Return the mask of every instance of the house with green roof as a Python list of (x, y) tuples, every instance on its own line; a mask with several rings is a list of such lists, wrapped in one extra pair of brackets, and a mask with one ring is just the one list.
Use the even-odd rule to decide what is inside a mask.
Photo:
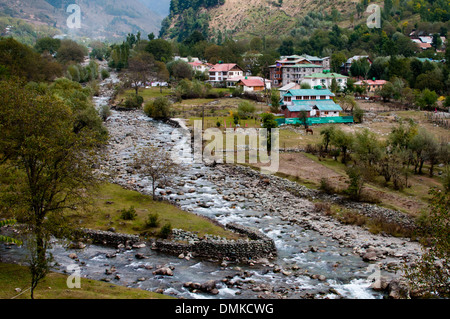
[(281, 108), (286, 118), (299, 118), (302, 112), (306, 112), (306, 116), (309, 118), (339, 117), (342, 110), (341, 106), (335, 103), (332, 98), (336, 95), (327, 89), (296, 89), (290, 90), (285, 94), (283, 95)]

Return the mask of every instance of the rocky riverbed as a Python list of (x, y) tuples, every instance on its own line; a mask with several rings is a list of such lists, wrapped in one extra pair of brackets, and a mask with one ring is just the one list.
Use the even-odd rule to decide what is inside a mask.
[[(275, 176), (263, 175), (247, 167), (227, 165), (208, 166), (191, 162), (188, 152), (179, 172), (168, 186), (157, 190), (159, 195), (175, 203), (184, 210), (209, 217), (224, 225), (234, 223), (256, 229), (273, 240), (277, 250), (276, 260), (211, 261), (183, 254), (176, 256), (166, 255), (151, 249), (151, 245), (115, 248), (89, 245), (80, 249), (67, 249), (55, 243), (52, 253), (61, 268), (75, 262), (81, 266), (84, 277), (108, 281), (131, 287), (137, 287), (185, 298), (380, 298), (385, 295), (370, 288), (374, 280), (382, 276), (387, 283), (396, 277), (396, 268), (420, 255), (420, 245), (407, 239), (372, 234), (359, 226), (344, 225), (315, 209), (313, 200), (322, 196), (316, 191)], [(113, 112), (106, 122), (110, 135), (110, 140), (104, 151), (105, 157), (100, 169), (110, 181), (145, 194), (151, 194), (151, 182), (148, 177), (138, 174), (132, 166), (133, 158), (139, 148), (151, 144), (170, 150), (179, 145), (183, 138), (176, 134), (173, 126), (151, 120), (141, 111)], [(353, 203), (349, 203), (355, 209), (360, 209), (363, 214), (380, 214), (409, 224), (408, 218), (376, 206)], [(12, 246), (1, 246), (2, 261), (8, 261), (16, 258), (19, 248)], [(101, 95), (96, 101), (98, 109), (107, 102), (111, 92), (110, 86), (101, 85)], [(329, 196), (328, 201), (339, 201), (339, 197)], [(384, 283), (381, 288), (390, 287)]]

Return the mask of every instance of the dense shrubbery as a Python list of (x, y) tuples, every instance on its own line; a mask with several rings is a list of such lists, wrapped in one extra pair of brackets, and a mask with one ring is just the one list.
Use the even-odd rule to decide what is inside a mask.
[(172, 113), (170, 101), (166, 98), (164, 97), (160, 97), (152, 101), (147, 103), (144, 107), (144, 111), (147, 115), (148, 116), (156, 120), (164, 120), (170, 118)]

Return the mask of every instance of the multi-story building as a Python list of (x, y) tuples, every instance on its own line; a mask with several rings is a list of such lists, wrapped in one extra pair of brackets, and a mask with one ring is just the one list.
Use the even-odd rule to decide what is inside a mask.
[(237, 77), (242, 77), (244, 74), (244, 70), (236, 64), (228, 63), (221, 64), (217, 64), (212, 67), (209, 71), (210, 78), (208, 82), (215, 86), (226, 86), (226, 82), (228, 78)]
[(279, 87), (284, 86), (292, 82), (299, 84), (301, 83), (305, 76), (310, 75), (314, 73), (321, 72), (326, 69), (329, 69), (330, 65), (330, 57), (322, 58), (305, 55), (299, 56), (297, 55), (292, 56), (282, 57), (282, 59), (278, 60), (275, 65), (270, 66), (270, 79), (275, 87)]
[(335, 80), (338, 87), (341, 90), (345, 89), (347, 85), (347, 81), (348, 77), (340, 74), (338, 73), (333, 73), (325, 71), (321, 72), (323, 73), (315, 73), (304, 77), (304, 83), (307, 83), (313, 88), (317, 86), (321, 86), (322, 88), (326, 88), (330, 89), (332, 84), (333, 79)]

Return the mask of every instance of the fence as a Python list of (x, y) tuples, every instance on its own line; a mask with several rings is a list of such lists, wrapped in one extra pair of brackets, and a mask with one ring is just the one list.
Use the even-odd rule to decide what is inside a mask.
[[(307, 118), (306, 120), (306, 124), (309, 125), (320, 124), (341, 123), (353, 123), (354, 121), (352, 116), (340, 116), (338, 117), (317, 117)], [(304, 125), (303, 120), (304, 119), (296, 118), (283, 118), (275, 120), (278, 122), (278, 125), (287, 124), (293, 124)]]

